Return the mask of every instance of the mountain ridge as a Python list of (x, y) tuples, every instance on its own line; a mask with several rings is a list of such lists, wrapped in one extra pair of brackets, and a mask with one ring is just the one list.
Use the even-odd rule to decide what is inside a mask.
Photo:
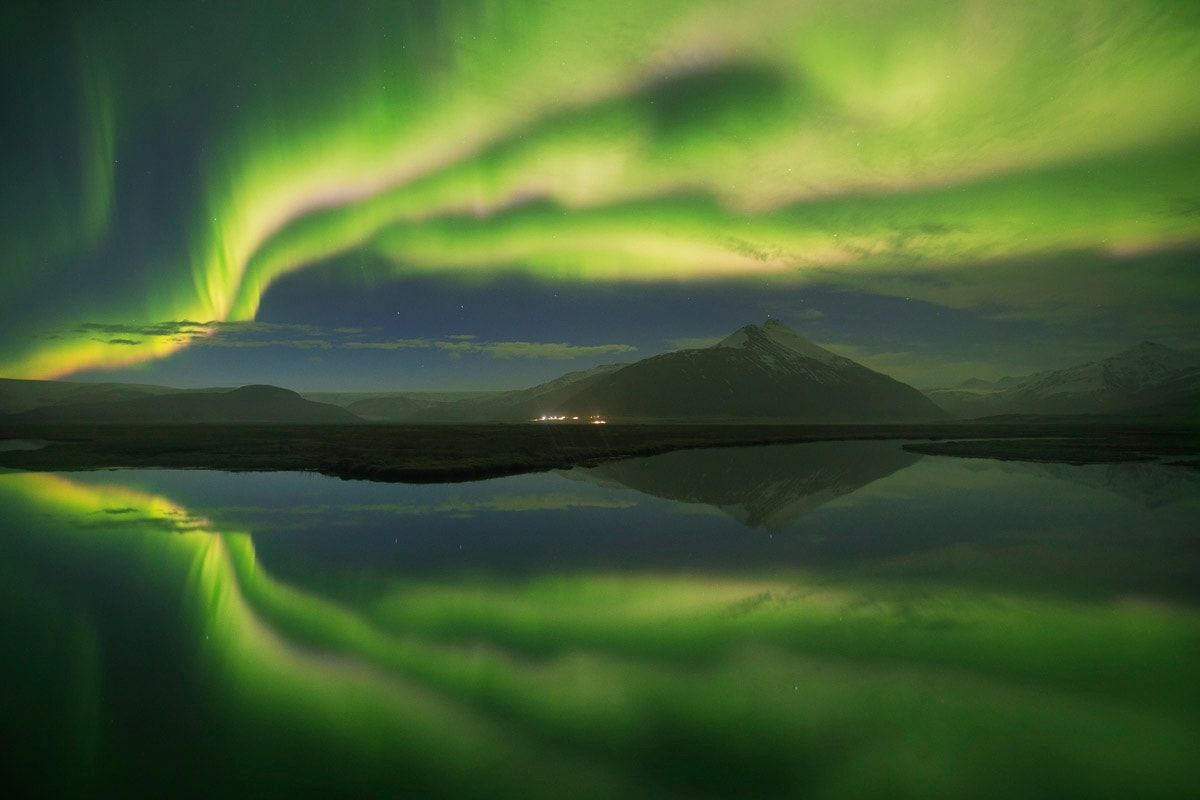
[(1200, 353), (1172, 348), (1149, 341), (1145, 341), (1105, 358), (1064, 368), (990, 382), (973, 379), (954, 388), (929, 390), (925, 393), (946, 411), (968, 418), (1015, 414), (1115, 414), (1144, 412), (1148, 415), (1187, 416), (1200, 406)]
[(32, 409), (9, 415), (5, 421), (17, 423), (175, 424), (212, 423), (358, 424), (364, 422), (361, 418), (341, 407), (309, 401), (293, 391), (269, 385), (249, 385), (230, 390), (178, 392), (137, 397), (132, 399), (60, 404)]

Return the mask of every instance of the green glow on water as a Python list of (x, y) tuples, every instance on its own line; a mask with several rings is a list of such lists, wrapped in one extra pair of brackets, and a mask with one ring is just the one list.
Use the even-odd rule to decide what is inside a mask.
[[(924, 583), (866, 581), (818, 574), (546, 574), (525, 579), (396, 577), (358, 593), (351, 575), (344, 593), (281, 582), (258, 563), (252, 534), (224, 529), (163, 497), (132, 488), (41, 474), (0, 475), (0, 502), (15, 526), (8, 537), (2, 599), (34, 601), (28, 618), (57, 626), (68, 645), (40, 645), (28, 626), (5, 627), (6, 652), (70, 652), (47, 713), (62, 713), (77, 739), (63, 743), (64, 774), (120, 773), (110, 720), (131, 713), (117, 692), (123, 669), (158, 686), (166, 726), (174, 708), (200, 708), (187, 755), (202, 765), (215, 758), (234, 774), (270, 774), (290, 788), (515, 796), (561, 795), (638, 796), (674, 792), (769, 796), (1029, 796), (1053, 785), (1060, 797), (1183, 795), (1197, 787), (1193, 764), (1200, 741), (1200, 700), (1192, 679), (1199, 665), (1200, 617), (1190, 608), (1147, 603), (1093, 603)], [(221, 771), (196, 776), (202, 785), (228, 789)]]

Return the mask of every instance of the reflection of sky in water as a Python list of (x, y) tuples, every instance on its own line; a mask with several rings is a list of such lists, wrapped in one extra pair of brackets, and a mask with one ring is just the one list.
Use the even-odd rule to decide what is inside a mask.
[(7, 755), (51, 794), (175, 794), (182, 785), (215, 796), (261, 796), (267, 784), (287, 795), (625, 796), (1029, 796), (1053, 788), (1055, 797), (1196, 796), (1194, 754), (1200, 746), (1199, 620), (1179, 581), (1195, 578), (1196, 496), (1148, 504), (1105, 486), (1143, 483), (1141, 473), (1093, 470), (1067, 481), (1040, 467), (925, 458), (808, 511), (781, 533), (747, 529), (727, 514), (681, 514), (677, 502), (552, 473), (445, 487), (343, 482), (309, 475), (145, 471), (0, 475), (6, 558), (0, 561), (0, 603), (19, 612), (0, 619), (0, 677), (6, 696)]
[[(809, 471), (784, 487), (778, 476), (774, 487), (751, 482), (740, 488), (723, 484), (706, 506), (704, 475), (687, 476), (687, 453), (639, 460), (644, 466), (621, 477), (666, 492), (690, 492), (688, 503), (636, 491), (614, 479), (614, 474), (542, 473), (474, 483), (419, 485), (342, 481), (312, 474), (133, 471), (116, 473), (119, 479), (180, 500), (188, 508), (223, 525), (251, 532), (261, 561), (293, 577), (339, 569), (411, 574), (460, 573), (534, 574), (546, 570), (601, 570), (711, 571), (819, 569), (949, 580), (1039, 583), (1054, 591), (1125, 592), (1195, 596), (1191, 577), (1200, 571), (1189, 532), (1200, 527), (1200, 477), (1190, 470), (1143, 464), (1068, 466), (925, 457), (876, 477), (869, 467), (859, 478), (808, 461), (795, 468)], [(758, 516), (789, 520), (783, 530), (752, 529), (738, 522), (755, 503)], [(786, 468), (788, 455), (811, 445), (770, 448)], [(878, 453), (881, 443), (847, 443), (862, 454)], [(72, 475), (73, 480), (108, 481), (114, 473)], [(654, 483), (655, 460), (662, 463), (670, 482)]]

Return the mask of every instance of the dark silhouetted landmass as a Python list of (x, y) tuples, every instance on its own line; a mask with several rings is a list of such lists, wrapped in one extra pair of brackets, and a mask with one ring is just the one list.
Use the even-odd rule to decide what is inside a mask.
[(90, 402), (64, 403), (33, 409), (9, 416), (7, 421), (19, 424), (183, 424), (187, 423), (244, 424), (266, 423), (287, 424), (343, 424), (362, 423), (361, 419), (345, 409), (332, 405), (312, 402), (289, 390), (271, 386), (257, 385), (226, 391), (176, 393), (137, 397), (133, 399)]
[[(0, 378), (0, 414), (18, 413), (41, 407), (71, 403), (91, 403), (129, 400), (152, 396), (192, 392), (198, 390), (186, 390), (156, 385), (116, 383), (111, 382), (99, 383), (31, 380)], [(210, 388), (198, 391), (209, 392), (223, 391), (227, 389)]]
[[(241, 471), (262, 470), (313, 471), (344, 478), (412, 482), (460, 481), (580, 466), (683, 449), (796, 442), (877, 439), (911, 440), (1064, 437), (1080, 441), (1095, 457), (1122, 460), (1121, 454), (1131, 450), (1179, 458), (1200, 456), (1200, 428), (1188, 428), (1087, 425), (961, 425), (855, 425), (833, 426), (744, 425), (359, 425), (32, 425), (0, 425), (0, 439), (48, 440), (56, 443), (40, 450), (0, 452), (0, 467), (49, 471), (131, 467), (200, 468)], [(1079, 448), (1059, 441), (1055, 453), (1071, 461)]]

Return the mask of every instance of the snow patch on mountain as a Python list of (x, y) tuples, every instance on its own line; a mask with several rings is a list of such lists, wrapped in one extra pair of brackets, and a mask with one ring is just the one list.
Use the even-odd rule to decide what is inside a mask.
[(968, 417), (1015, 413), (1111, 413), (1182, 402), (1187, 394), (1196, 392), (1200, 383), (1200, 351), (1180, 350), (1149, 342), (1143, 343), (1105, 359), (1055, 371), (1035, 373), (1022, 379), (1004, 379), (994, 382), (969, 382), (957, 389), (932, 391), (927, 394), (946, 410)]
[(750, 349), (755, 351), (764, 362), (780, 369), (786, 369), (785, 362), (793, 361), (794, 355), (816, 360), (826, 364), (838, 365), (849, 360), (824, 349), (790, 329), (778, 320), (770, 319), (761, 326), (755, 325), (744, 326), (716, 344), (714, 348)]
[(1177, 350), (1149, 342), (1143, 342), (1135, 347), (1098, 362), (1093, 362), (1047, 374), (1020, 387), (1021, 392), (1035, 396), (1043, 396), (1115, 392), (1126, 393), (1135, 392), (1170, 380), (1186, 370), (1196, 367), (1200, 361), (1195, 353)]

